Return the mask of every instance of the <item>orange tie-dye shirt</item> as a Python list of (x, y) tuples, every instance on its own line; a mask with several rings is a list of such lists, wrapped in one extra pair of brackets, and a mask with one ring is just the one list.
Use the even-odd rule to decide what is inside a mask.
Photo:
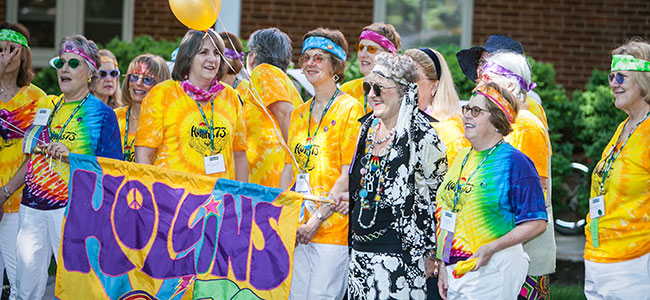
[(244, 79), (243, 79), (239, 81), (235, 89), (237, 92), (239, 96), (242, 103), (243, 105), (243, 98), (246, 94), (247, 93), (250, 86), (250, 82), (248, 80)]
[(365, 105), (364, 113), (368, 113), (373, 110), (371, 105), (366, 101), (365, 94), (363, 90), (363, 77), (356, 79), (352, 80), (345, 83), (340, 87), (341, 91), (342, 91), (356, 99), (363, 107)]
[[(6, 121), (24, 131), (32, 125), (35, 113), (39, 106), (39, 99), (45, 96), (45, 93), (35, 85), (31, 84), (21, 88), (17, 94), (11, 99), (6, 102), (0, 99), (0, 117)], [(28, 156), (22, 152), (23, 135), (14, 132), (13, 127), (3, 123), (0, 127), (0, 186), (3, 186), (11, 180)], [(24, 185), (17, 189), (12, 195), (3, 205), (4, 212), (9, 213), (13, 213), (18, 212)]]
[(461, 149), (471, 146), (468, 140), (464, 136), (464, 130), (462, 121), (460, 117), (455, 115), (450, 118), (439, 122), (433, 122), (431, 124), (437, 132), (439, 137), (447, 148), (446, 154), (448, 165), (451, 165)]
[(537, 103), (532, 97), (528, 96), (525, 101), (528, 106), (527, 110), (531, 112), (533, 114), (541, 121), (544, 126), (544, 128), (548, 130), (548, 125), (546, 115), (544, 110), (541, 104)]
[[(312, 99), (295, 109), (292, 114), (289, 135), (289, 145), (301, 169), (297, 169), (291, 156), (287, 154), (284, 163), (293, 165), (293, 175), (299, 174), (301, 170), (309, 173), (309, 182), (314, 194), (318, 196), (326, 196), (329, 192), (341, 174), (342, 166), (350, 164), (354, 154), (360, 126), (358, 119), (363, 116), (362, 106), (351, 96), (344, 94), (336, 99), (320, 123), (320, 129), (315, 133), (318, 123), (313, 120), (308, 123), (310, 106)], [(348, 217), (339, 213), (335, 213), (324, 221), (310, 242), (328, 244), (347, 245), (348, 239)], [(308, 150), (304, 147), (308, 136), (308, 125), (312, 140), (312, 147)], [(307, 220), (310, 216), (309, 211), (305, 210)]]
[[(123, 161), (135, 162), (135, 153), (134, 149), (135, 133), (129, 132), (127, 137), (126, 146), (124, 143), (124, 139), (126, 123), (126, 116), (129, 106), (124, 106), (126, 107), (121, 107), (114, 110), (117, 118), (119, 127), (122, 146), (122, 150), (124, 157)], [(128, 124), (131, 126), (133, 124)]]
[(540, 177), (549, 177), (550, 144), (550, 140), (547, 132), (540, 120), (530, 112), (526, 110), (520, 110), (515, 121), (512, 125), (513, 132), (505, 137), (506, 142), (507, 142), (530, 158), (533, 162)]
[[(637, 258), (650, 253), (650, 188), (650, 118), (638, 126), (609, 171), (604, 186), (605, 215), (600, 217), (598, 222), (599, 248), (593, 248), (591, 233), (592, 220), (588, 214), (586, 218), (585, 234), (587, 240), (584, 255), (585, 260), (602, 263), (610, 263), (626, 261)], [(598, 196), (600, 185), (604, 171), (605, 161), (615, 145), (617, 151), (627, 136), (620, 137), (620, 142), (616, 144), (627, 120), (620, 124), (614, 135), (602, 153), (601, 159), (594, 170), (592, 177), (591, 190), (591, 197)]]
[[(271, 187), (278, 187), (284, 163), (284, 158), (288, 150), (281, 143), (282, 136), (279, 123), (268, 107), (272, 104), (281, 101), (292, 103), (294, 108), (302, 104), (302, 98), (290, 79), (280, 68), (267, 64), (259, 64), (253, 71), (251, 75), (251, 88), (243, 95), (244, 105), (244, 116), (246, 125), (248, 149), (247, 153), (249, 176), (249, 182)], [(269, 115), (265, 114), (265, 108)]]
[[(208, 175), (216, 177), (235, 180), (234, 151), (246, 151), (246, 135), (241, 108), (235, 90), (228, 86), (217, 95), (214, 100), (214, 150), (211, 150), (210, 131), (195, 101), (186, 94), (178, 81), (168, 80), (153, 87), (143, 101), (139, 118), (135, 141), (135, 145), (157, 149), (152, 164), (156, 166), (192, 173), (206, 175), (204, 157), (214, 154), (223, 154), (226, 171)], [(212, 122), (212, 109), (209, 100), (204, 103), (200, 103), (208, 122)]]

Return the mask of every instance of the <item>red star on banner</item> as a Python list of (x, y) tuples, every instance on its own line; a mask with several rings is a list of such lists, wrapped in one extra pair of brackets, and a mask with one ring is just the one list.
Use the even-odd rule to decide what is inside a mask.
[(219, 205), (220, 207), (221, 201), (219, 200), (217, 200), (212, 196), (209, 202), (203, 206), (207, 211), (206, 210), (206, 214), (211, 212), (217, 215), (218, 216), (220, 216), (220, 214), (218, 210)]

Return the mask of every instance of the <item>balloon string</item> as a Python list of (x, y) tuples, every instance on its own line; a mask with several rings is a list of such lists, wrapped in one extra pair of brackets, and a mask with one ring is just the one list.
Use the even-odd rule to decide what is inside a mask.
[[(0, 124), (3, 123), (9, 124), (8, 125), (12, 128), (6, 128), (9, 130), (22, 136), (23, 138), (24, 136), (25, 138), (26, 132), (1, 117), (0, 118)], [(36, 139), (44, 144), (48, 144), (46, 142), (36, 137)]]

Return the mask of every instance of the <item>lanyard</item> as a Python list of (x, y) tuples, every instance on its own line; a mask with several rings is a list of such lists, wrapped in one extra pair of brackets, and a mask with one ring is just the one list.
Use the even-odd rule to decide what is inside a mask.
[[(456, 187), (454, 193), (454, 202), (452, 212), (456, 212), (456, 207), (460, 197), (460, 193), (462, 189), (460, 183), (461, 178), (462, 176), (462, 172), (470, 154), (472, 150), (470, 150), (465, 157), (463, 161), (460, 169), (458, 178), (456, 183)], [(500, 140), (496, 145), (492, 147), (488, 153), (482, 160), (474, 171), (470, 175), (465, 182), (464, 186), (468, 184), (471, 179), (489, 157), (500, 145), (504, 143), (504, 140)]]
[(61, 104), (63, 101), (63, 95), (62, 95), (58, 98), (60, 99), (55, 106), (54, 111), (47, 124), (48, 129), (51, 135), (51, 139), (55, 141), (53, 142), (58, 142), (63, 135), (65, 129), (69, 123), (73, 118), (78, 111), (83, 105), (89, 97), (92, 94), (88, 93), (81, 101), (77, 106), (72, 113), (68, 118), (62, 127), (61, 130), (58, 135), (56, 134), (52, 134), (52, 131), (50, 127), (51, 123), (54, 118), (55, 115), (62, 106)]
[(311, 142), (315, 139), (318, 132), (320, 128), (322, 122), (326, 114), (330, 108), (334, 100), (339, 93), (338, 86), (335, 92), (327, 104), (325, 108), (322, 113), (316, 129), (312, 138), (311, 134), (311, 130), (310, 132), (313, 107), (316, 99), (313, 99), (310, 105), (309, 113), (308, 126), (307, 143), (309, 143), (308, 148), (307, 155), (307, 159), (303, 168), (306, 169), (310, 158), (311, 150)]
[(211, 148), (213, 150), (215, 150), (214, 141), (214, 133), (213, 135), (214, 127), (213, 129), (214, 121), (214, 97), (210, 99), (211, 108), (212, 112), (211, 118), (211, 122), (209, 124), (207, 118), (201, 106), (198, 102), (199, 101), (195, 101), (206, 124), (208, 125), (210, 134), (209, 133), (210, 138)]
[[(128, 143), (129, 124), (130, 112), (131, 106), (129, 106), (126, 113), (126, 124), (124, 132), (124, 150), (126, 150)], [(133, 146), (135, 139), (133, 139), (129, 147), (129, 151), (127, 152), (123, 152), (123, 160), (127, 162), (130, 157), (130, 155), (133, 148)]]
[(367, 96), (364, 92), (364, 113), (368, 114), (366, 113), (368, 113)]
[[(610, 152), (606, 159), (606, 163), (604, 169), (603, 176), (600, 184), (599, 191), (600, 195), (604, 195), (604, 184), (609, 172), (611, 169), (615, 161), (622, 152), (623, 149), (627, 142), (639, 125), (647, 119), (650, 114), (648, 111), (644, 117), (644, 118), (637, 123), (629, 134), (624, 141), (618, 151), (615, 150), (616, 144), (614, 145), (614, 149)], [(620, 135), (619, 138), (620, 140)]]

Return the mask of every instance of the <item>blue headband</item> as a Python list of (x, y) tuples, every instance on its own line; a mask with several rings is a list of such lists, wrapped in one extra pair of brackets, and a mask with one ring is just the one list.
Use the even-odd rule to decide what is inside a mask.
[(311, 49), (316, 48), (324, 50), (329, 52), (335, 55), (341, 59), (345, 61), (347, 57), (344, 50), (339, 46), (333, 42), (329, 39), (322, 37), (308, 37), (303, 43), (303, 47), (302, 51), (303, 53)]

